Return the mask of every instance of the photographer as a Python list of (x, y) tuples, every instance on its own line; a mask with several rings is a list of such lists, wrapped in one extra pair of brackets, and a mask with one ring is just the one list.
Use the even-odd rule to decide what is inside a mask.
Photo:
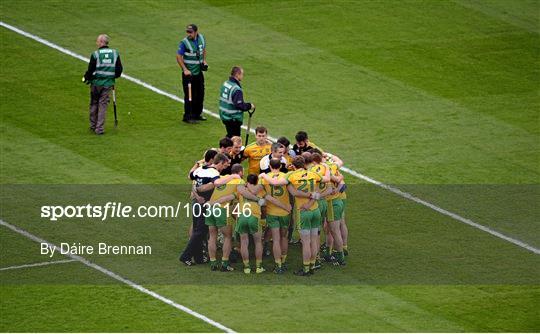
[(206, 61), (206, 44), (204, 36), (198, 33), (198, 27), (194, 24), (189, 24), (186, 28), (187, 35), (180, 43), (177, 53), (176, 58), (179, 65), (182, 69), (182, 80), (184, 95), (184, 111), (183, 122), (193, 124), (207, 119), (202, 116), (205, 86), (204, 85), (204, 78), (203, 71), (208, 70), (208, 65)]

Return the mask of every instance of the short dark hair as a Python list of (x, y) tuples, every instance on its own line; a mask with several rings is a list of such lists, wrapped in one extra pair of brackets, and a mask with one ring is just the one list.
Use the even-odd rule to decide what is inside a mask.
[(189, 24), (186, 26), (186, 30), (192, 30), (196, 32), (198, 31), (198, 29), (197, 25), (196, 25), (192, 23), (193, 24)]
[(315, 148), (311, 148), (311, 149), (307, 151), (313, 154), (316, 153), (322, 156), (322, 151), (318, 150), (320, 149)]
[(241, 164), (235, 163), (237, 164), (234, 164), (231, 168), (231, 174), (238, 174), (243, 171), (243, 168)]
[(242, 72), (242, 68), (238, 66), (233, 66), (231, 70), (231, 76), (234, 76)]
[(316, 152), (314, 152), (311, 154), (311, 158), (315, 163), (320, 164), (322, 161), (322, 155)]
[(213, 160), (214, 158), (218, 153), (218, 152), (212, 149), (210, 149), (206, 151), (204, 157), (205, 162), (207, 163)]
[(296, 141), (298, 142), (302, 142), (307, 140), (308, 139), (308, 135), (307, 132), (303, 131), (298, 131), (296, 135), (295, 136)]
[(247, 177), (247, 181), (249, 184), (256, 185), (258, 184), (258, 176), (255, 174), (249, 174)]
[(304, 152), (301, 154), (304, 159), (305, 159), (305, 163), (308, 164), (312, 162), (313, 161), (312, 154), (308, 152)]
[(284, 146), (285, 148), (289, 148), (290, 142), (286, 137), (281, 137), (277, 139), (277, 142)]
[(278, 159), (271, 159), (269, 164), (272, 169), (280, 169), (281, 167), (281, 161)]
[(215, 155), (213, 162), (213, 164), (218, 164), (220, 163), (229, 161), (229, 158), (225, 155), (221, 153), (219, 153)]
[(303, 156), (297, 156), (293, 158), (292, 164), (297, 168), (304, 168), (305, 164), (305, 160)]
[(255, 130), (255, 133), (267, 133), (267, 131), (266, 127), (262, 126), (257, 126)]
[(233, 143), (231, 139), (227, 137), (223, 137), (219, 142), (219, 147), (221, 148), (225, 148), (232, 147), (233, 145)]

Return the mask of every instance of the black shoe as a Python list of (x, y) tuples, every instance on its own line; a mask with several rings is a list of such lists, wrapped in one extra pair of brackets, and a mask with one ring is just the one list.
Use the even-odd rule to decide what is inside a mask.
[(336, 259), (333, 255), (325, 255), (323, 258), (325, 262), (333, 263)]
[(191, 259), (185, 260), (181, 258), (179, 258), (179, 261), (187, 266), (191, 266), (195, 265), (195, 261), (194, 263)]
[(231, 263), (237, 263), (239, 258), (241, 257), (240, 253), (237, 250), (233, 249), (230, 254), (229, 257), (230, 264)]
[(207, 119), (207, 118), (201, 115), (199, 116), (194, 118), (195, 120), (200, 121), (206, 121)]
[(345, 266), (346, 264), (345, 260), (343, 259), (339, 260), (341, 259), (336, 259), (332, 264), (335, 266)]
[(209, 262), (209, 258), (208, 257), (203, 255), (203, 256), (199, 258), (195, 258), (194, 260), (196, 261), (193, 261), (197, 264), (205, 264)]
[(276, 266), (273, 270), (274, 273), (277, 274), (283, 274), (285, 273), (285, 269), (282, 267), (278, 267)]
[(298, 271), (294, 272), (294, 275), (301, 276), (309, 276), (312, 274), (309, 271), (307, 272), (304, 271), (303, 268), (300, 268)]

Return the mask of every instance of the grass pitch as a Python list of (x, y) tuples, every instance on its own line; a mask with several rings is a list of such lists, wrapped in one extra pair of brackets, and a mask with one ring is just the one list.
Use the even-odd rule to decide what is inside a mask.
[[(539, 208), (540, 142), (539, 137), (540, 31), (538, 2), (475, 1), (433, 2), (184, 2), (113, 2), (104, 10), (99, 3), (7, 1), (1, 2), (1, 20), (88, 57), (93, 50), (95, 37), (104, 31), (112, 36), (112, 45), (120, 50), (126, 73), (170, 92), (180, 95), (180, 73), (173, 57), (186, 23), (197, 22), (209, 43), (206, 108), (216, 111), (218, 89), (233, 64), (244, 65), (246, 97), (257, 104), (256, 123), (267, 125), (272, 136), (285, 135), (292, 139), (296, 130), (307, 130), (314, 142), (343, 158), (347, 166), (383, 182), (394, 184), (434, 203), (539, 248)], [(2, 28), (0, 66), (2, 219), (52, 242), (147, 242), (156, 250), (150, 257), (88, 256), (90, 260), (238, 331), (539, 331), (539, 256), (348, 175), (349, 197), (347, 208), (351, 254), (344, 270), (327, 267), (307, 280), (289, 274), (280, 278), (268, 273), (260, 277), (211, 273), (207, 267), (184, 268), (175, 259), (185, 244), (188, 218), (162, 221), (52, 222), (40, 221), (36, 208), (42, 201), (83, 201), (132, 192), (129, 199), (148, 198), (164, 202), (186, 200), (186, 172), (206, 148), (216, 146), (225, 129), (215, 118), (194, 127), (180, 123), (182, 105), (120, 78), (118, 82), (119, 127), (113, 130), (111, 109), (105, 137), (92, 136), (87, 130), (88, 88), (79, 83), (87, 64)], [(0, 330), (8, 331), (211, 331), (215, 328), (75, 262), (44, 267), (0, 271)], [(0, 231), (0, 268), (48, 260), (38, 254), (38, 245), (2, 227)], [(299, 249), (291, 248), (292, 265), (299, 264)], [(124, 190), (102, 184), (137, 185)]]

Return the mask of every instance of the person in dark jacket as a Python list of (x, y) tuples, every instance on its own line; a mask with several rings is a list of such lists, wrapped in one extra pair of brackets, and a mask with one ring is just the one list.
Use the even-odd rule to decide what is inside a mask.
[(244, 101), (243, 92), (240, 83), (243, 80), (244, 74), (242, 67), (234, 66), (231, 71), (231, 75), (228, 80), (224, 82), (220, 90), (219, 107), (220, 118), (226, 127), (227, 137), (231, 138), (234, 136), (241, 136), (241, 126), (243, 122), (244, 112), (255, 109), (255, 105)]
[(99, 49), (92, 53), (88, 67), (83, 79), (85, 83), (90, 84), (90, 105), (89, 109), (90, 129), (98, 135), (104, 134), (104, 128), (107, 108), (109, 101), (109, 95), (115, 84), (115, 79), (121, 76), (123, 69), (118, 50), (109, 47), (110, 38), (107, 34), (102, 34), (97, 37), (96, 44)]

